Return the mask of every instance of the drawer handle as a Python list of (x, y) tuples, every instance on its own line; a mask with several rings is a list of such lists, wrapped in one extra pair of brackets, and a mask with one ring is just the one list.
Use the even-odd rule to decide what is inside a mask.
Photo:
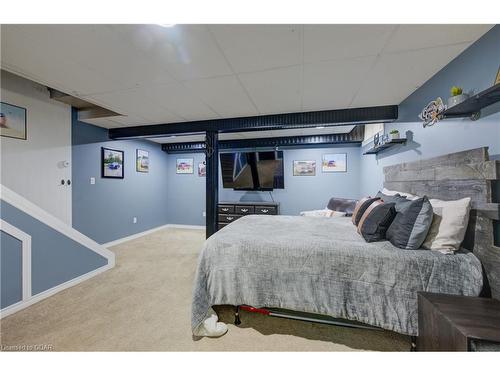
[(241, 209), (241, 212), (248, 212), (248, 209)]
[(227, 220), (230, 221), (234, 219), (234, 217), (227, 217)]
[(226, 208), (222, 208), (221, 210), (225, 212), (226, 212), (230, 209)]
[(266, 213), (270, 211), (267, 209), (262, 209), (261, 212)]

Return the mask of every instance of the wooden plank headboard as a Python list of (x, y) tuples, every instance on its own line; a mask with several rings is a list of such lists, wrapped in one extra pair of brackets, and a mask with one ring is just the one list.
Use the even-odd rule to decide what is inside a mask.
[(491, 181), (500, 179), (500, 161), (490, 161), (487, 147), (474, 149), (445, 155), (429, 159), (400, 164), (384, 167), (384, 185), (387, 189), (410, 193), (415, 195), (444, 200), (453, 200), (470, 197), (472, 206), (466, 237), (463, 243), (463, 247), (474, 252), (483, 264), (483, 270), (485, 277), (485, 286), (483, 294), (500, 300), (500, 247), (494, 246), (493, 227), (493, 220), (500, 220), (500, 204), (492, 202), (492, 192)]

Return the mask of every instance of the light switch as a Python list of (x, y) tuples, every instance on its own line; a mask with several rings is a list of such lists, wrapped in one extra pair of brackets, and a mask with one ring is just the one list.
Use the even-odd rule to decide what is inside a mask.
[(137, 217), (133, 217), (133, 222), (134, 224), (137, 223)]
[(95, 177), (90, 177), (90, 184), (94, 185), (95, 183)]

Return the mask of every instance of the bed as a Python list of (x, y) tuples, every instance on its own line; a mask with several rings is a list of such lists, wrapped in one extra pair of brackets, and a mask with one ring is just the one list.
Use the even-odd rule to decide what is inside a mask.
[[(247, 216), (222, 229), (207, 240), (200, 255), (194, 286), (192, 312), (192, 329), (195, 334), (199, 326), (212, 312), (211, 307), (215, 305), (245, 305), (283, 309), (324, 315), (359, 322), (413, 336), (418, 333), (417, 310), (417, 291), (424, 291), (471, 296), (490, 294), (497, 298), (500, 257), (500, 249), (493, 246), (492, 219), (498, 212), (498, 205), (491, 203), (491, 189), (482, 189), (482, 182), (497, 178), (498, 164), (494, 163), (495, 175), (484, 177), (484, 166), (476, 167), (487, 160), (487, 149), (481, 148), (431, 160), (402, 164), (385, 169), (385, 186), (418, 195), (427, 195), (440, 199), (456, 199), (466, 196), (472, 196), (473, 208), (463, 249), (451, 256), (428, 250), (400, 250), (386, 241), (367, 243), (357, 233), (349, 218), (341, 217), (330, 218), (283, 216)], [(473, 164), (479, 172), (474, 174), (467, 167), (462, 174), (460, 170)], [(436, 178), (435, 168), (448, 177), (442, 180)], [(426, 170), (434, 170), (434, 175), (419, 173)], [(468, 180), (460, 179), (465, 172)]]

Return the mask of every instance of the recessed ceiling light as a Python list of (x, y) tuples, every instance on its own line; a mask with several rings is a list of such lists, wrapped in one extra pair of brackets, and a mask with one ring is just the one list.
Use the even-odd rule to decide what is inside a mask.
[(324, 126), (317, 126), (316, 129), (323, 129), (326, 127)]
[(166, 28), (170, 28), (175, 26), (177, 24), (156, 24), (159, 26)]

